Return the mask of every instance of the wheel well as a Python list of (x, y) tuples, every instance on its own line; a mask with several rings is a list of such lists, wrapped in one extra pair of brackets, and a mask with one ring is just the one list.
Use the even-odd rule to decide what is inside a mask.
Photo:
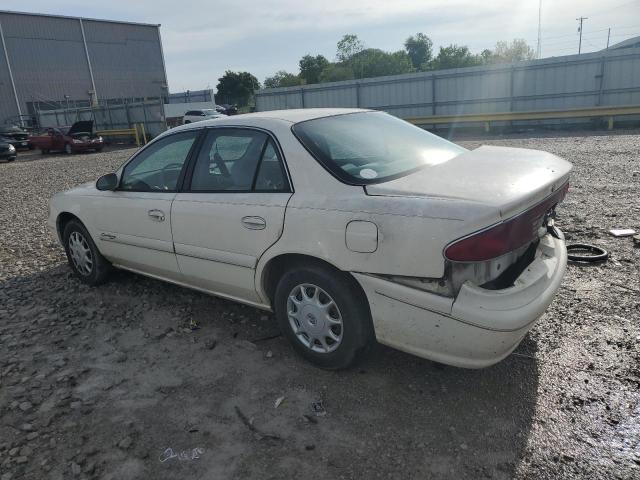
[(76, 220), (82, 223), (80, 219), (76, 216), (68, 212), (63, 212), (58, 215), (56, 223), (58, 234), (61, 241), (62, 241), (62, 238), (66, 224), (71, 220)]
[(262, 275), (262, 283), (263, 289), (272, 305), (273, 303), (277, 283), (284, 273), (295, 266), (302, 265), (309, 265), (311, 264), (323, 267), (336, 272), (345, 273), (326, 261), (316, 257), (302, 254), (282, 254), (271, 259), (264, 268)]

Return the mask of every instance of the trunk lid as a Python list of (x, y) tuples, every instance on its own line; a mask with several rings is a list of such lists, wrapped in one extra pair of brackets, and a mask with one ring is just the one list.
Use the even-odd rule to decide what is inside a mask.
[(427, 167), (407, 176), (384, 183), (365, 185), (366, 194), (374, 196), (432, 197), (466, 200), (497, 208), (502, 219), (509, 218), (539, 203), (566, 183), (572, 167), (570, 163), (548, 152), (517, 148), (489, 146), (483, 146), (475, 150), (466, 152), (445, 162)]

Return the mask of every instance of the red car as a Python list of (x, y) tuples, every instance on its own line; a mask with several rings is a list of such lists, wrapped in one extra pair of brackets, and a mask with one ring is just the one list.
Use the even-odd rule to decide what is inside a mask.
[(44, 153), (51, 151), (61, 151), (69, 154), (91, 150), (98, 152), (105, 146), (102, 137), (98, 136), (93, 133), (93, 121), (80, 121), (75, 123), (70, 127), (60, 127), (48, 128), (42, 135), (32, 136), (29, 140), (33, 146), (40, 149)]

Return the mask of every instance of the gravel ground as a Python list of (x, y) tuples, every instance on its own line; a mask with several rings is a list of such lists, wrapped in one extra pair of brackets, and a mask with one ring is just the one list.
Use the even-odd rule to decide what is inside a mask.
[[(274, 319), (264, 312), (128, 273), (118, 271), (107, 285), (88, 289), (71, 276), (61, 248), (46, 229), (47, 201), (52, 194), (114, 170), (133, 150), (84, 155), (40, 157), (26, 155), (13, 164), (0, 164), (0, 457), (0, 479), (35, 478), (168, 479), (185, 478), (384, 478), (640, 478), (640, 251), (629, 238), (612, 238), (606, 231), (613, 227), (640, 227), (639, 135), (571, 135), (542, 138), (513, 137), (459, 142), (470, 148), (483, 143), (549, 150), (575, 163), (570, 194), (559, 211), (558, 223), (570, 240), (596, 243), (611, 251), (611, 261), (591, 268), (571, 265), (557, 298), (514, 354), (492, 368), (474, 371), (445, 367), (380, 346), (358, 369), (327, 373), (302, 362), (278, 334)], [(255, 433), (243, 422), (236, 409), (253, 422)]]

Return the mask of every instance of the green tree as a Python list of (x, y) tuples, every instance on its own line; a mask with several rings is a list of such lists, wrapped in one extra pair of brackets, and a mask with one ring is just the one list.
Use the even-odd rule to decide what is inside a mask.
[(291, 86), (301, 85), (301, 81), (300, 77), (294, 74), (284, 71), (285, 70), (280, 70), (271, 77), (267, 77), (264, 82), (264, 88), (290, 87)]
[(406, 52), (409, 57), (414, 68), (419, 71), (423, 71), (429, 69), (429, 63), (432, 58), (432, 50), (433, 44), (430, 38), (423, 33), (418, 33), (414, 36), (411, 36), (407, 38), (404, 44)]
[(352, 55), (346, 63), (350, 66), (356, 78), (367, 78), (400, 74), (412, 72), (414, 70), (409, 57), (404, 51), (400, 51), (391, 53), (378, 49), (368, 48)]
[(320, 75), (320, 83), (341, 81), (346, 80), (350, 80), (355, 78), (353, 71), (350, 67), (340, 63), (331, 63), (326, 67), (325, 67)]
[(481, 58), (477, 55), (472, 54), (467, 46), (459, 46), (455, 44), (452, 44), (446, 47), (440, 47), (438, 54), (431, 64), (431, 69), (444, 69), (466, 67), (474, 66), (478, 65), (482, 62)]
[(502, 41), (497, 42), (495, 49), (487, 54), (483, 51), (482, 55), (484, 58), (486, 63), (510, 63), (535, 59), (535, 53), (534, 49), (530, 47), (524, 39), (515, 39), (510, 42)]
[(365, 48), (363, 43), (359, 39), (357, 35), (351, 34), (345, 34), (342, 38), (337, 44), (337, 53), (336, 55), (338, 62), (345, 62), (349, 60), (352, 56), (361, 51)]
[(254, 91), (260, 88), (260, 84), (256, 77), (248, 72), (235, 72), (227, 70), (222, 77), (218, 78), (217, 91), (217, 102), (222, 103), (236, 104), (240, 106), (246, 106), (253, 97)]
[(303, 56), (299, 62), (300, 72), (299, 77), (304, 80), (306, 84), (310, 84), (319, 83), (321, 73), (330, 63), (327, 58), (322, 55), (318, 55), (314, 57), (308, 54)]

